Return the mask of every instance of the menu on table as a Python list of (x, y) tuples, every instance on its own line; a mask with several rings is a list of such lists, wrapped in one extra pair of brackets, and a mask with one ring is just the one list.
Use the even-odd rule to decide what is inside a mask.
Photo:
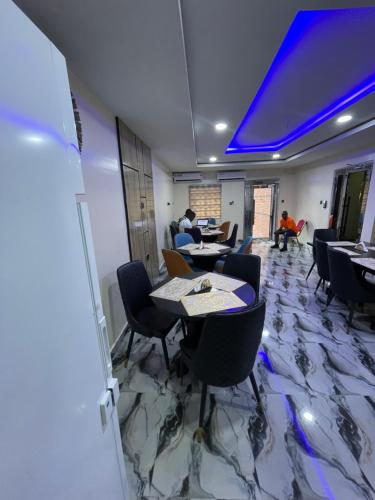
[(239, 288), (245, 284), (243, 281), (233, 278), (228, 277), (218, 273), (209, 272), (199, 277), (194, 279), (194, 281), (201, 281), (205, 279), (208, 279), (213, 287), (217, 289), (226, 291), (231, 292)]
[(174, 301), (180, 301), (182, 297), (189, 293), (193, 289), (196, 284), (193, 280), (189, 280), (181, 278), (175, 277), (170, 281), (159, 288), (150, 293), (150, 296)]
[(345, 246), (355, 246), (355, 243), (348, 241), (328, 241), (330, 242), (326, 242), (328, 246), (338, 247)]
[(359, 254), (358, 253), (351, 250), (344, 248), (339, 247), (335, 248), (335, 250), (345, 253), (349, 255), (355, 256)]
[(181, 301), (188, 315), (192, 316), (209, 313), (223, 311), (234, 308), (245, 307), (247, 304), (234, 294), (231, 292), (217, 291), (194, 295), (182, 297)]

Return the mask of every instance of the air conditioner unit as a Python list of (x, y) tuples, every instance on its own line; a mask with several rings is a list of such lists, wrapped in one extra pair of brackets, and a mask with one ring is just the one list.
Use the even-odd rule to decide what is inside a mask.
[(186, 172), (184, 173), (173, 173), (173, 181), (174, 183), (185, 182), (201, 182), (202, 180), (202, 174), (198, 172)]
[(240, 180), (244, 180), (246, 177), (246, 173), (242, 171), (232, 171), (228, 172), (218, 172), (217, 175), (217, 181), (223, 181)]

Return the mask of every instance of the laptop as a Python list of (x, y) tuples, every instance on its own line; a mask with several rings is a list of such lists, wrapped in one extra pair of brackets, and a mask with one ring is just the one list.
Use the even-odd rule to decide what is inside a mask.
[(197, 222), (197, 226), (202, 227), (207, 227), (208, 225), (208, 219), (198, 219)]

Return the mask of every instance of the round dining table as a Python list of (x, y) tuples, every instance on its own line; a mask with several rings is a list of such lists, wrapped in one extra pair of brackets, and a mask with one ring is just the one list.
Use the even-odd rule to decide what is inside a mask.
[[(176, 249), (176, 251), (183, 255), (189, 256), (193, 260), (194, 266), (200, 269), (207, 271), (213, 271), (215, 267), (216, 262), (224, 255), (226, 255), (232, 252), (232, 248), (223, 245), (223, 248), (219, 249), (213, 249), (211, 253), (207, 249), (207, 253), (203, 254), (196, 254), (192, 253), (188, 250), (182, 247)], [(199, 248), (199, 244), (197, 244), (197, 249)]]
[[(208, 314), (205, 314), (190, 316), (185, 309), (181, 301), (170, 300), (165, 298), (155, 297), (151, 295), (151, 298), (155, 306), (160, 309), (170, 313), (180, 318), (194, 320), (205, 318)], [(250, 284), (243, 282), (243, 285), (232, 292), (243, 301), (247, 305), (242, 307), (229, 309), (219, 312), (232, 312), (239, 311), (248, 306), (253, 305), (256, 301), (256, 293), (254, 289)], [(191, 280), (207, 274), (204, 272), (193, 272), (182, 276), (182, 278)], [(174, 278), (168, 278), (161, 282), (158, 286), (153, 289), (154, 291), (173, 279)], [(198, 295), (204, 300), (205, 293), (199, 293)], [(193, 291), (187, 295), (194, 295)]]
[(224, 234), (223, 231), (222, 231), (218, 229), (210, 229), (206, 230), (201, 230), (201, 237), (203, 242), (207, 242), (207, 243), (216, 241), (218, 237)]

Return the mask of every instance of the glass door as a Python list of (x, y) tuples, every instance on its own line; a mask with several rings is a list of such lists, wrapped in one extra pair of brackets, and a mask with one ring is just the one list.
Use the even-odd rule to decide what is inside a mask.
[(244, 237), (251, 236), (254, 238), (265, 238), (270, 239), (274, 231), (275, 227), (278, 187), (278, 183), (274, 182), (260, 181), (250, 181), (245, 184), (245, 210), (244, 233)]

